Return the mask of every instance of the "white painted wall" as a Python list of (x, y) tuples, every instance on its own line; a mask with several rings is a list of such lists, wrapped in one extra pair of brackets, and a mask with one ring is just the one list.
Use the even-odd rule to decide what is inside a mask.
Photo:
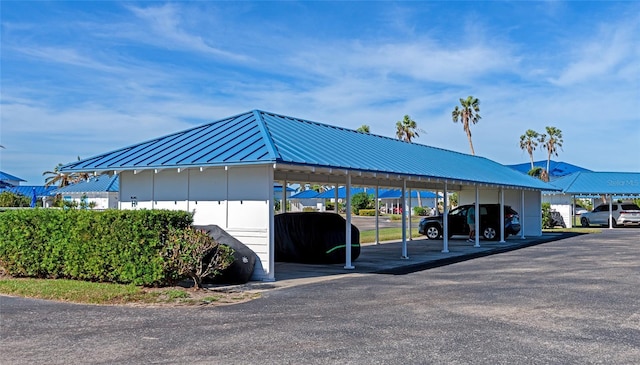
[[(504, 204), (510, 206), (519, 213), (525, 236), (542, 236), (541, 203), (541, 193), (537, 191), (531, 191), (525, 190), (525, 207), (522, 206), (522, 199), (521, 190), (509, 189), (504, 189)], [(500, 203), (500, 189), (479, 188), (479, 204)], [(472, 204), (475, 202), (475, 189), (472, 185), (458, 192), (459, 205)]]
[(63, 199), (76, 202), (80, 206), (83, 196), (86, 196), (86, 200), (87, 204), (95, 203), (95, 207), (93, 209), (99, 210), (112, 209), (118, 209), (118, 192), (89, 192), (85, 193), (77, 192), (63, 194)]
[(271, 165), (222, 168), (193, 169), (187, 170), (167, 169), (158, 171), (150, 170), (141, 171), (136, 174), (130, 171), (123, 171), (120, 176), (120, 209), (163, 209), (191, 211), (194, 215), (194, 225), (207, 225), (216, 224), (254, 251), (259, 259), (252, 280), (270, 280), (274, 278), (273, 268), (272, 223), (273, 199), (273, 170)]
[(547, 202), (550, 203), (550, 207), (551, 209), (559, 212), (562, 216), (567, 228), (571, 228), (573, 220), (572, 221), (571, 215), (572, 211), (571, 206), (571, 202), (572, 196), (567, 194), (549, 194), (543, 196), (543, 202)]

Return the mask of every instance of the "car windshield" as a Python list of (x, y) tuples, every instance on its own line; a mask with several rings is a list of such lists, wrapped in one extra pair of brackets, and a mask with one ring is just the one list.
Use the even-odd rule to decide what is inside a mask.
[(466, 215), (466, 213), (467, 207), (462, 206), (454, 209), (449, 212), (449, 215)]

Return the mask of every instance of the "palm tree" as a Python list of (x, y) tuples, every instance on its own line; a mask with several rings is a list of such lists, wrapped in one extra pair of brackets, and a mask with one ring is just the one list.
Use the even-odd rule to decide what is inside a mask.
[(409, 115), (405, 115), (403, 121), (396, 121), (396, 137), (401, 140), (411, 143), (414, 137), (419, 137), (418, 131), (417, 124)]
[(60, 163), (51, 171), (47, 171), (43, 172), (43, 176), (50, 175), (45, 178), (45, 186), (57, 185), (58, 187), (62, 187), (70, 185), (73, 181), (73, 179), (70, 175), (61, 173), (59, 170), (64, 164)]
[(370, 132), (370, 127), (367, 125), (364, 124), (356, 130), (359, 132), (365, 133), (369, 134)]
[(472, 142), (471, 132), (469, 123), (476, 124), (482, 117), (478, 114), (480, 110), (479, 105), (480, 101), (472, 96), (468, 96), (467, 99), (460, 99), (460, 101), (462, 108), (456, 106), (453, 111), (452, 114), (453, 123), (457, 123), (459, 119), (462, 122), (464, 131), (466, 132), (469, 142), (472, 155), (476, 155), (475, 154)]
[(561, 130), (555, 127), (547, 126), (546, 131), (547, 133), (540, 136), (540, 142), (543, 143), (542, 147), (546, 149), (548, 153), (548, 156), (546, 168), (547, 175), (549, 172), (551, 155), (558, 156), (557, 150), (562, 147), (563, 140)]
[(525, 134), (520, 136), (520, 148), (527, 151), (530, 156), (531, 164), (531, 169), (534, 169), (534, 163), (533, 152), (536, 148), (538, 146), (538, 142), (542, 142), (540, 139), (540, 133), (530, 129), (525, 132)]

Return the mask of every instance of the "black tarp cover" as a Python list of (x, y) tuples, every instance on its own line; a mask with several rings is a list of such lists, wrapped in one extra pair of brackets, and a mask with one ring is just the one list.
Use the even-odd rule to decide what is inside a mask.
[(216, 225), (208, 225), (206, 226), (195, 226), (195, 228), (205, 230), (211, 238), (220, 244), (230, 247), (234, 250), (234, 262), (220, 274), (211, 279), (207, 279), (206, 282), (230, 284), (243, 284), (249, 281), (253, 273), (257, 256), (253, 251), (241, 242)]
[[(346, 232), (346, 220), (338, 214), (317, 212), (302, 212), (298, 213), (287, 213), (279, 214), (274, 217), (275, 257), (275, 262), (290, 262), (310, 264), (332, 264), (345, 262)], [(359, 230), (351, 224), (351, 243), (352, 261), (356, 260), (360, 255)]]

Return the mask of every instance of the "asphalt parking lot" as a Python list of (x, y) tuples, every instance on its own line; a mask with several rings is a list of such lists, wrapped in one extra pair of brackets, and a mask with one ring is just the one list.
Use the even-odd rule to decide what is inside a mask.
[(543, 364), (640, 364), (640, 228), (607, 230), (597, 234), (587, 234), (402, 275), (366, 273), (343, 276), (330, 280), (266, 290), (260, 300), (224, 307), (152, 308), (78, 305), (0, 296), (1, 364), (83, 364), (100, 363), (137, 364), (141, 363), (242, 364)]

